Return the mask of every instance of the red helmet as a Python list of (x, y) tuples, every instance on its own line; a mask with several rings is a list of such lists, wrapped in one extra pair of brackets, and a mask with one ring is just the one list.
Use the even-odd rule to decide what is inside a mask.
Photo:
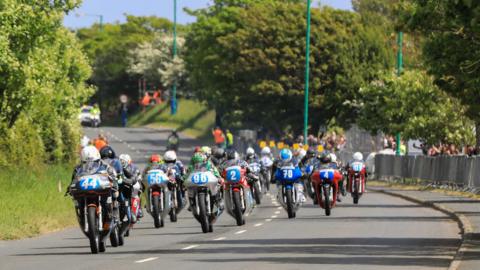
[(194, 153), (198, 153), (203, 151), (202, 150), (201, 147), (197, 146), (196, 148), (195, 146)]
[(162, 160), (160, 155), (154, 154), (152, 156), (151, 154), (150, 161), (152, 163), (158, 163), (162, 161), (160, 160)]

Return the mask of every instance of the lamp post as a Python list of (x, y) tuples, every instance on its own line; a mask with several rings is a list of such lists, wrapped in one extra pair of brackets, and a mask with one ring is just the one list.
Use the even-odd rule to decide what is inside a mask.
[(311, 13), (311, 0), (307, 0), (307, 20), (306, 43), (306, 52), (305, 75), (305, 79), (304, 102), (304, 144), (307, 144), (308, 128), (309, 101), (309, 73), (310, 67), (309, 69), (310, 61), (310, 35)]
[[(397, 76), (401, 76), (401, 75), (403, 68), (403, 32), (400, 31), (398, 34), (397, 41), (398, 50), (397, 55)], [(401, 153), (401, 134), (397, 132), (396, 137), (396, 155), (400, 155)]]
[[(173, 59), (174, 61), (177, 55), (177, 39), (176, 41), (177, 35), (177, 0), (174, 0), (174, 15), (173, 36)], [(175, 115), (177, 112), (177, 96), (176, 98), (177, 92), (176, 94), (177, 87), (177, 83), (176, 78), (172, 87), (171, 104), (171, 115)]]

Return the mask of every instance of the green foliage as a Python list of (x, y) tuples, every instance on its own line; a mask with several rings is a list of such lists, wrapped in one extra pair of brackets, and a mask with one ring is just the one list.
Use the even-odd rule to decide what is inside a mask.
[(406, 71), (400, 78), (392, 72), (386, 73), (378, 80), (374, 81), (366, 87), (361, 89), (361, 93), (364, 97), (359, 122), (360, 126), (374, 133), (381, 132), (388, 134), (401, 133), (404, 139), (421, 139), (432, 145), (439, 142), (454, 143), (460, 145), (472, 143), (473, 139), (472, 129), (473, 125), (464, 115), (464, 109), (456, 99), (451, 98), (434, 85), (432, 77), (421, 71)]
[[(196, 89), (198, 97), (207, 102), (228, 122), (260, 127), (279, 133), (289, 127), (296, 131), (300, 130), (302, 125), (304, 80), (306, 19), (305, 14), (306, 6), (298, 1), (242, 1), (243, 5), (214, 6), (206, 12), (197, 12), (197, 22), (193, 24), (187, 38), (186, 62), (191, 88)], [(364, 27), (361, 23), (360, 16), (352, 12), (323, 8), (312, 10), (311, 91), (310, 101), (311, 123), (314, 129), (323, 123), (336, 119), (344, 125), (350, 124), (355, 116), (355, 103), (360, 85), (373, 78), (378, 71), (391, 65), (392, 57), (382, 41), (381, 31), (374, 27)]]
[(460, 0), (455, 1), (447, 0), (412, 0), (408, 2), (410, 7), (404, 15), (407, 26), (423, 33), (426, 39), (423, 52), (429, 72), (435, 76), (436, 83), (444, 90), (459, 99), (467, 108), (467, 115), (477, 123), (477, 145), (480, 145), (480, 94), (480, 49), (478, 45), (480, 41), (480, 1)]
[(148, 108), (145, 112), (140, 112), (132, 116), (129, 120), (129, 125), (134, 126), (165, 127), (174, 128), (184, 132), (189, 135), (196, 137), (202, 137), (211, 135), (210, 132), (214, 125), (215, 117), (215, 112), (209, 109), (204, 103), (193, 100), (179, 99), (178, 102), (178, 110), (175, 116), (170, 115), (170, 108), (168, 102), (161, 105)]
[[(64, 165), (33, 167), (29, 166), (21, 169), (4, 169), (0, 175), (0, 199), (3, 208), (0, 212), (0, 240), (16, 239), (26, 237), (32, 237), (39, 234), (61, 229), (67, 226), (75, 225), (74, 208), (70, 198), (64, 196), (65, 189), (69, 183), (71, 178), (71, 166)], [(23, 121), (20, 118), (17, 124)]]

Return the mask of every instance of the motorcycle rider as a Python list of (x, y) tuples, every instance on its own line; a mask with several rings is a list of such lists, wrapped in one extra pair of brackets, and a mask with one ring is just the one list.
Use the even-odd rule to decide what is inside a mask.
[[(143, 187), (141, 183), (141, 173), (139, 169), (132, 161), (130, 155), (126, 154), (121, 154), (119, 157), (122, 167), (123, 171), (124, 179), (122, 183), (120, 183), (120, 187), (126, 199), (130, 200), (131, 198), (136, 196), (139, 197), (143, 190)], [(135, 220), (144, 216), (141, 210), (141, 200), (139, 203), (139, 211), (138, 216), (133, 218)]]
[(157, 154), (152, 154), (150, 157), (149, 162), (145, 168), (143, 174), (145, 175), (148, 171), (162, 169), (163, 167), (164, 162), (161, 156)]
[[(300, 171), (298, 167), (298, 161), (297, 161), (293, 158), (293, 154), (291, 150), (286, 148), (280, 151), (280, 158), (278, 162), (276, 163), (276, 167), (274, 177), (275, 175), (274, 180), (282, 178), (282, 172), (281, 168), (286, 167), (292, 167), (297, 168), (296, 172), (300, 172)], [(304, 188), (302, 182), (297, 182), (299, 183), (295, 183), (295, 185), (297, 189), (299, 194), (298, 195), (301, 203), (307, 202), (304, 193)], [(302, 177), (298, 174), (298, 178)]]
[(213, 152), (211, 159), (214, 165), (217, 167), (222, 164), (225, 160), (226, 158), (226, 154), (224, 149), (219, 147), (217, 147)]
[(254, 162), (258, 163), (259, 161), (254, 149), (252, 147), (248, 147), (246, 151), (245, 161), (250, 164), (250, 163), (254, 163)]
[(164, 163), (167, 168), (167, 169), (172, 167), (174, 168), (176, 173), (175, 176), (176, 181), (179, 185), (182, 192), (182, 196), (186, 195), (185, 194), (184, 183), (183, 183), (186, 172), (185, 168), (183, 164), (180, 160), (177, 160), (177, 156), (175, 152), (175, 151), (170, 150), (170, 151), (165, 152), (163, 159), (165, 163)]
[(179, 144), (180, 140), (180, 138), (177, 132), (177, 130), (172, 130), (172, 131), (168, 138), (167, 137), (168, 146), (168, 150), (171, 150), (178, 151)]
[[(330, 168), (337, 170), (340, 170), (341, 166), (340, 165), (338, 160), (337, 162), (337, 156), (332, 152), (331, 151), (328, 155), (330, 159)], [(346, 190), (344, 184), (344, 179), (342, 176), (342, 179), (338, 181), (339, 190), (339, 194), (337, 197), (337, 201), (340, 202), (342, 201), (341, 198), (340, 194), (345, 197), (347, 194), (346, 195)]]
[(107, 163), (115, 169), (118, 178), (119, 177), (123, 176), (123, 169), (120, 161), (117, 157), (115, 152), (111, 146), (107, 145), (102, 148), (101, 147), (100, 153), (101, 159)]
[[(355, 152), (352, 157), (352, 160), (345, 166), (345, 170), (348, 172), (350, 168), (351, 168), (354, 163), (359, 163), (364, 167), (366, 166), (364, 161), (363, 158), (363, 154), (360, 152)], [(365, 185), (366, 187), (367, 177), (368, 175), (366, 169), (365, 171)]]
[[(339, 170), (338, 168), (334, 168), (332, 165), (333, 162), (335, 164), (334, 166), (336, 167), (336, 160), (332, 160), (332, 156), (331, 153), (322, 153), (319, 157), (320, 164), (319, 165), (318, 170), (329, 169), (334, 169), (334, 180), (337, 185), (336, 187), (338, 191), (340, 184), (338, 183), (342, 182), (343, 184), (343, 175)], [(337, 202), (341, 202), (338, 195), (337, 198)], [(333, 156), (336, 158), (335, 154)]]

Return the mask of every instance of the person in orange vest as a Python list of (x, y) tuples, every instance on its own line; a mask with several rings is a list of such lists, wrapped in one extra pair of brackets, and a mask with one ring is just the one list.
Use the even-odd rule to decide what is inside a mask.
[(142, 99), (141, 103), (143, 107), (144, 110), (150, 103), (150, 96), (148, 92), (145, 92), (145, 94), (143, 98)]
[(153, 99), (155, 99), (156, 105), (157, 105), (161, 104), (162, 100), (161, 102), (161, 97), (160, 92), (161, 91), (157, 90), (153, 93)]
[(213, 138), (214, 136), (214, 141), (217, 146), (218, 147), (225, 148), (225, 136), (222, 130), (217, 126), (212, 132)]
[(100, 151), (103, 147), (108, 145), (108, 141), (104, 135), (103, 134), (99, 134), (97, 139), (94, 140), (94, 146)]

